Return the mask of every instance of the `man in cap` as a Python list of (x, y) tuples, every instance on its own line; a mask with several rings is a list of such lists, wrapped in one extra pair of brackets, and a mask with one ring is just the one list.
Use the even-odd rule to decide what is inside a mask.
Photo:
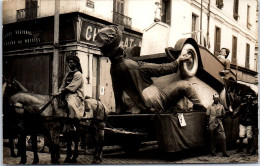
[(67, 101), (68, 111), (68, 117), (71, 118), (75, 118), (79, 119), (83, 116), (84, 110), (84, 101), (83, 103), (84, 97), (83, 84), (82, 69), (81, 67), (79, 58), (75, 55), (70, 55), (66, 57), (66, 59), (67, 63), (70, 70), (65, 76), (63, 80), (62, 84), (57, 94), (63, 96), (66, 101)]
[(228, 59), (227, 58), (230, 52), (231, 51), (227, 48), (222, 48), (219, 53), (221, 53), (217, 56), (218, 58), (224, 65), (224, 70), (220, 71), (220, 74), (224, 76), (225, 75), (229, 73), (230, 67), (230, 60)]
[(171, 84), (167, 86), (165, 90), (159, 89), (153, 83), (151, 77), (158, 77), (169, 74), (176, 73), (178, 69), (179, 64), (184, 61), (189, 60), (190, 57), (187, 55), (181, 55), (172, 62), (170, 63), (160, 64), (146, 63), (139, 61), (137, 62), (130, 59), (125, 58), (125, 54), (123, 48), (119, 45), (122, 37), (122, 31), (116, 26), (107, 26), (99, 31), (94, 40), (96, 44), (100, 49), (104, 56), (109, 57), (111, 64), (111, 70), (110, 70), (112, 81), (115, 98), (116, 106), (116, 114), (124, 113), (128, 109), (134, 108), (134, 110), (140, 110), (135, 112), (138, 113), (143, 112), (155, 111), (159, 112), (164, 111), (166, 105), (172, 104), (172, 102), (176, 102), (179, 98), (184, 96), (188, 98), (193, 104), (193, 109), (205, 109), (202, 105), (195, 91), (189, 82), (184, 80), (179, 84)]
[(214, 94), (213, 96), (213, 100), (214, 100), (213, 104), (208, 107), (206, 113), (207, 118), (207, 122), (205, 122), (209, 125), (207, 126), (210, 136), (210, 145), (211, 153), (214, 157), (216, 154), (215, 152), (216, 138), (219, 138), (222, 151), (223, 155), (223, 157), (229, 157), (229, 156), (226, 151), (226, 138), (224, 129), (222, 121), (222, 119), (224, 119), (226, 113), (223, 105), (219, 103), (219, 94)]

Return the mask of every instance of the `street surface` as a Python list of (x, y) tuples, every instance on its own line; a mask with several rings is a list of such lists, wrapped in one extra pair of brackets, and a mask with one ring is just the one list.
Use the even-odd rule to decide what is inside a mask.
[[(219, 152), (216, 157), (212, 157), (211, 155), (204, 152), (199, 152), (201, 153), (195, 151), (191, 152), (175, 153), (170, 153), (166, 154), (161, 152), (158, 147), (155, 141), (150, 143), (144, 143), (139, 151), (134, 154), (125, 154), (121, 147), (117, 146), (105, 146), (103, 153), (103, 160), (102, 164), (172, 164), (195, 163), (199, 164), (206, 163), (250, 163), (258, 163), (258, 155), (247, 155), (245, 152), (246, 149), (244, 149), (244, 153), (237, 153), (236, 150), (229, 150), (228, 152), (231, 157), (221, 157), (222, 154)], [(7, 146), (3, 146), (3, 164), (18, 164), (21, 158), (14, 158), (10, 157), (10, 151)], [(92, 150), (85, 151), (80, 148), (80, 153), (77, 164), (91, 164), (92, 159), (91, 152)], [(39, 153), (39, 157), (40, 161), (39, 164), (50, 164), (50, 153)], [(27, 151), (27, 164), (31, 164), (33, 159), (33, 154), (31, 151)], [(62, 165), (65, 158), (65, 149), (61, 149), (61, 159), (60, 161)]]

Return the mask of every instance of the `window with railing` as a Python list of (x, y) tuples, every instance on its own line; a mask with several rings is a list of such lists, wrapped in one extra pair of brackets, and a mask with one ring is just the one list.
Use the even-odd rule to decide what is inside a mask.
[(17, 10), (17, 21), (28, 20), (37, 18), (37, 11), (38, 7), (33, 7), (35, 8), (28, 8)]
[(126, 16), (117, 12), (113, 12), (113, 23), (117, 24), (122, 25), (128, 28), (131, 28), (132, 22), (132, 18)]
[(114, 0), (113, 9), (113, 23), (117, 24), (122, 25), (128, 28), (131, 28), (132, 22), (132, 18), (129, 17), (124, 15), (124, 0)]
[(38, 3), (38, 0), (26, 0), (25, 3), (25, 9), (23, 9), (17, 10), (17, 21), (26, 20), (28, 20), (37, 18), (37, 14), (38, 6), (37, 7)]

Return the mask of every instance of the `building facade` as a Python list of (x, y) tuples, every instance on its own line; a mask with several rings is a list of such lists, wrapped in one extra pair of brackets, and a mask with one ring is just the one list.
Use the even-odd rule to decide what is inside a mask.
[(54, 37), (54, 22), (55, 0), (14, 0), (10, 1), (3, 1), (3, 75), (13, 75), (28, 89), (37, 93), (49, 94), (52, 90), (52, 62), (54, 49), (58, 49), (59, 53), (59, 86), (67, 69), (65, 63), (65, 55), (71, 51), (75, 51), (80, 59), (83, 70), (85, 94), (99, 99), (105, 103), (111, 112), (115, 110), (115, 105), (110, 74), (110, 62), (108, 58), (102, 57), (100, 52), (93, 42), (95, 36), (100, 28), (106, 25), (114, 24), (124, 26), (123, 37), (123, 47), (142, 46), (142, 31), (154, 23), (155, 11), (155, 2), (159, 2), (161, 6), (161, 21), (169, 25), (170, 29), (168, 41), (168, 46), (173, 47), (178, 39), (186, 37), (192, 37), (201, 45), (207, 47), (214, 55), (223, 47), (229, 48), (231, 51), (229, 58), (232, 64), (231, 68), (237, 75), (237, 79), (249, 83), (255, 83), (255, 77), (257, 74), (257, 54), (255, 54), (255, 48), (257, 44), (258, 29), (257, 24), (257, 0), (137, 0), (60, 0), (59, 10), (60, 16), (59, 27), (59, 45), (55, 47), (53, 43)]

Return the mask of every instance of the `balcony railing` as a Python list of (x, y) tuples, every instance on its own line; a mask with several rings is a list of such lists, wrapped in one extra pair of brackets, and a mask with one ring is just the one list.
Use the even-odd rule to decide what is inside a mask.
[(113, 12), (113, 23), (117, 24), (122, 25), (128, 28), (131, 28), (132, 22), (132, 18), (126, 16), (117, 12)]
[(17, 10), (17, 21), (28, 20), (37, 18), (37, 13), (38, 5), (37, 7), (29, 8), (28, 8)]

